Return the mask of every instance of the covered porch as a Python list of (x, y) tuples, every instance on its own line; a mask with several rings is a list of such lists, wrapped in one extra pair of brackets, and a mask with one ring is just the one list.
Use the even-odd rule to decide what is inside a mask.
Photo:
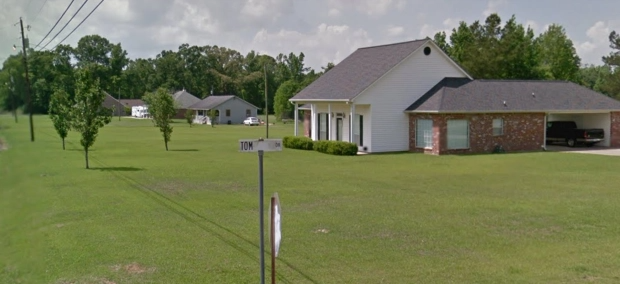
[(217, 109), (215, 109), (215, 115), (212, 119), (209, 115), (210, 109), (192, 109), (195, 113), (193, 121), (194, 124), (206, 124), (208, 125), (219, 124), (220, 119), (220, 111)]
[(295, 128), (294, 135), (299, 137), (303, 135), (310, 138), (315, 141), (324, 140), (351, 142), (357, 144), (360, 151), (367, 152), (371, 152), (371, 112), (370, 105), (356, 104), (346, 101), (333, 102), (331, 101), (316, 101), (302, 102), (294, 102), (295, 108), (295, 121), (299, 120), (298, 116), (301, 110), (304, 112), (304, 130), (303, 134), (296, 123)]

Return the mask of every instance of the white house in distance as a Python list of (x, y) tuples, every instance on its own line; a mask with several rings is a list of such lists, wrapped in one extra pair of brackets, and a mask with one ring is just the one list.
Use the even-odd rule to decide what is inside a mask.
[[(356, 143), (362, 152), (387, 152), (408, 151), (435, 154), (468, 153), (489, 153), (497, 146), (501, 146), (507, 151), (528, 151), (541, 149), (545, 145), (547, 120), (575, 120), (578, 127), (604, 128), (606, 137), (601, 146), (620, 147), (620, 102), (571, 82), (534, 80), (475, 80), (448, 56), (430, 39), (425, 39), (385, 45), (360, 48), (289, 100), (295, 104), (295, 121), (298, 121), (298, 109), (306, 110), (305, 134), (315, 140), (336, 140)], [(300, 133), (295, 123), (295, 136)]]
[(258, 108), (250, 103), (234, 95), (211, 95), (187, 108), (195, 111), (194, 123), (199, 124), (212, 124), (210, 117), (208, 115), (210, 110), (215, 110), (215, 124), (242, 124), (247, 117), (256, 117)]

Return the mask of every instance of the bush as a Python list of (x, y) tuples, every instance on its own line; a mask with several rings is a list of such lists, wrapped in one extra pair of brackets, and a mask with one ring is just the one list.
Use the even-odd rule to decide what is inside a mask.
[(323, 153), (334, 155), (341, 155), (352, 156), (357, 155), (358, 149), (357, 144), (353, 143), (341, 141), (314, 141), (314, 150)]
[(293, 149), (308, 150), (313, 150), (313, 142), (311, 138), (305, 137), (288, 136), (283, 138), (283, 143), (284, 147)]

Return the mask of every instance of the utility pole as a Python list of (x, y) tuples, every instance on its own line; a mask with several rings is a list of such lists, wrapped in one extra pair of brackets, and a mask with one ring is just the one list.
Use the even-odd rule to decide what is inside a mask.
[(264, 68), (265, 86), (265, 108), (266, 124), (266, 138), (269, 138), (269, 131), (268, 106), (268, 90), (267, 75), (266, 64), (264, 64)]
[(25, 80), (26, 84), (25, 88), (27, 105), (29, 115), (30, 129), (31, 142), (35, 142), (33, 121), (32, 102), (30, 86), (28, 70), (27, 58), (26, 47), (26, 39), (24, 35), (23, 21), (20, 16), (20, 25), (22, 44), (23, 60), (25, 71)]

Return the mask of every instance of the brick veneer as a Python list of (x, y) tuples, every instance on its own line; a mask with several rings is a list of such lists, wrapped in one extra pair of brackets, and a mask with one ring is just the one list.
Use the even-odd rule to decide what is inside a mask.
[[(506, 152), (529, 151), (540, 150), (543, 144), (545, 127), (544, 122), (544, 113), (538, 113), (514, 114), (507, 113), (505, 114), (410, 114), (410, 151), (419, 152), (423, 152), (436, 155), (445, 154), (476, 153), (491, 153), (496, 145), (501, 145)], [(465, 149), (453, 150), (447, 149), (447, 121), (450, 119), (467, 119), (469, 122), (469, 149)], [(415, 125), (418, 118), (433, 120), (433, 145), (432, 149), (415, 148), (416, 143)], [(493, 135), (492, 121), (497, 118), (502, 118), (504, 125), (504, 134), (497, 136)], [(620, 124), (620, 113), (617, 113), (616, 118)], [(620, 135), (620, 125), (616, 129)], [(616, 141), (620, 144), (620, 138)]]
[(610, 138), (610, 147), (620, 147), (620, 112), (611, 112), (610, 116), (610, 120), (611, 124), (609, 136)]

